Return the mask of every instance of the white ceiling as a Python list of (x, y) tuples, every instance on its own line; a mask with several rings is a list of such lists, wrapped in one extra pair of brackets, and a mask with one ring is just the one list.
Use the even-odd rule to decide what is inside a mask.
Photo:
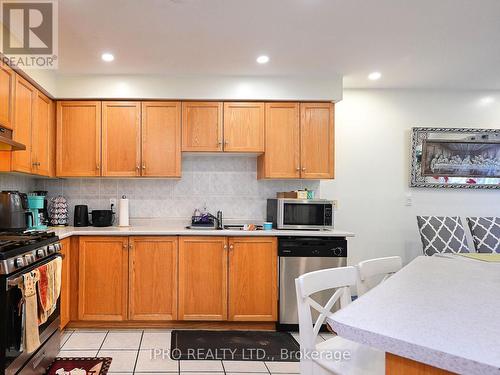
[[(140, 0), (61, 0), (59, 4), (60, 51), (59, 72), (66, 75), (85, 74), (245, 75), (327, 76), (342, 73), (346, 87), (386, 87), (488, 89), (500, 89), (500, 0)], [(105, 50), (114, 53), (116, 60), (109, 65), (101, 61), (100, 56)], [(382, 72), (383, 76), (378, 82), (367, 81), (367, 74), (375, 70)], [(261, 54), (268, 54), (272, 60), (266, 65), (258, 65), (254, 59)]]

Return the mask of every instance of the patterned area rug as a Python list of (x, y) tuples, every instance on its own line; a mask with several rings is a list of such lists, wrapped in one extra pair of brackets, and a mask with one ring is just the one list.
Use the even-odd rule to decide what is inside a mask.
[(103, 375), (107, 374), (113, 358), (56, 358), (47, 371), (47, 375)]

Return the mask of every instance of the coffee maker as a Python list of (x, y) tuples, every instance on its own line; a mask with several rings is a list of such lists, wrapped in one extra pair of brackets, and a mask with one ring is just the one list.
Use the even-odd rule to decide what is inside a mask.
[(40, 221), (42, 225), (49, 225), (48, 202), (47, 197), (48, 191), (44, 191), (38, 190), (40, 191), (33, 191), (34, 195), (41, 196), (45, 197), (44, 198), (44, 203), (43, 208), (40, 212)]
[(36, 230), (34, 231), (42, 230), (46, 230), (48, 229), (47, 225), (43, 224), (44, 215), (43, 213), (45, 196), (30, 194), (28, 196), (28, 209), (32, 213), (31, 217), (32, 219), (28, 226), (28, 230)]

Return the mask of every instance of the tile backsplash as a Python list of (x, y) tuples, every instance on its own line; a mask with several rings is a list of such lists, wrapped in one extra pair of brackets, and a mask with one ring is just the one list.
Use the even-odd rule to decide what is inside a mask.
[(14, 174), (0, 174), (0, 191), (7, 190), (17, 190), (21, 192), (29, 192), (35, 189), (36, 185), (37, 185), (37, 181), (34, 177)]
[(112, 197), (118, 200), (124, 194), (130, 199), (130, 218), (167, 218), (188, 220), (196, 207), (201, 209), (206, 205), (207, 209), (214, 214), (218, 210), (223, 210), (224, 218), (261, 221), (265, 220), (267, 198), (275, 197), (276, 191), (287, 191), (302, 188), (315, 191), (319, 197), (319, 180), (256, 180), (256, 156), (227, 155), (221, 156), (208, 155), (183, 156), (182, 165), (182, 179), (94, 179), (90, 178), (80, 179), (36, 180), (36, 189), (47, 190), (50, 197), (62, 194), (67, 199), (70, 210), (70, 222), (72, 222), (74, 205), (87, 204), (90, 210), (109, 208), (109, 201)]

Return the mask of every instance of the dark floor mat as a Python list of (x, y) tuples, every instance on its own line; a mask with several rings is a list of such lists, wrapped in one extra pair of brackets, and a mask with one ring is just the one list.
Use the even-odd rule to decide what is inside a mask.
[(290, 333), (284, 332), (256, 331), (216, 331), (194, 330), (172, 330), (171, 353), (171, 358), (178, 360), (228, 360), (251, 361), (299, 361), (299, 354), (300, 346)]

